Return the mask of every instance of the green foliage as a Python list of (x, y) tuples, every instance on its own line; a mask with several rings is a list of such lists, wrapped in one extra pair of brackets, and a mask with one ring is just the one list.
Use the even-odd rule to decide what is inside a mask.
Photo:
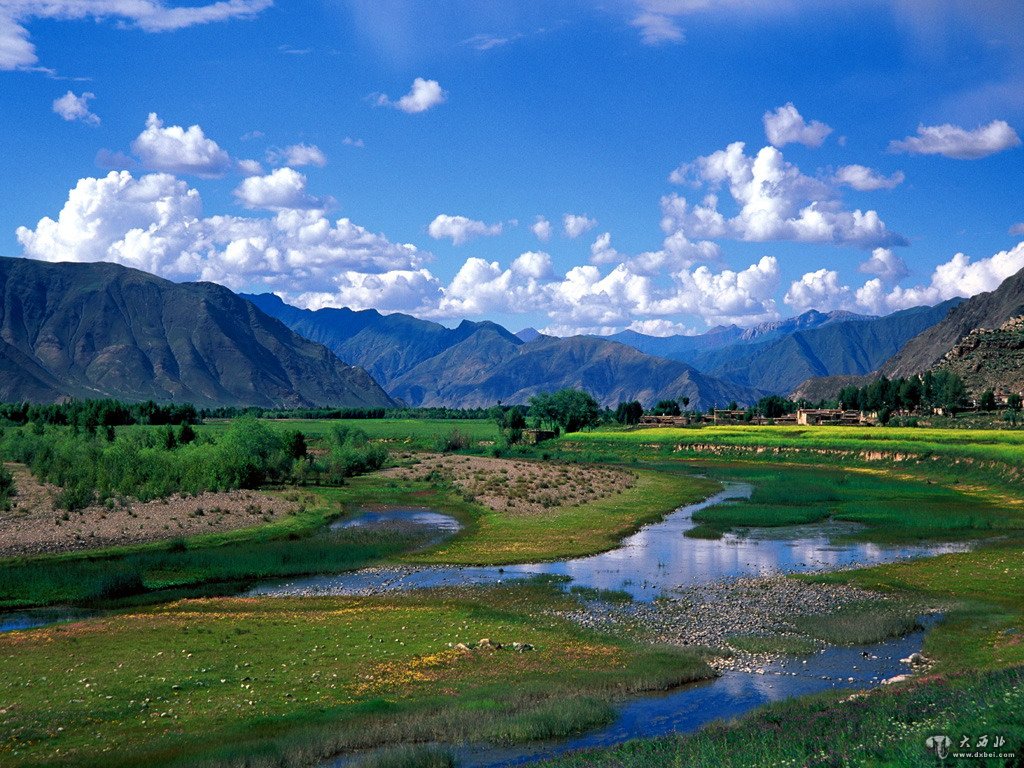
[(986, 411), (994, 411), (996, 408), (996, 400), (994, 391), (991, 389), (984, 391), (980, 397), (978, 405), (981, 410)]
[(152, 401), (137, 403), (126, 403), (111, 399), (96, 400), (73, 400), (52, 404), (33, 404), (26, 402), (0, 404), (0, 420), (20, 424), (34, 422), (46, 425), (75, 426), (94, 433), (98, 427), (133, 425), (181, 425), (198, 423), (198, 415), (195, 408), (188, 404), (177, 405), (173, 404), (160, 405)]
[(566, 433), (576, 432), (584, 428), (596, 426), (600, 422), (601, 408), (591, 395), (581, 390), (567, 388), (551, 393), (543, 393), (530, 397), (530, 415), (540, 425), (556, 426)]
[(0, 512), (10, 508), (10, 498), (15, 492), (13, 477), (9, 471), (0, 464)]
[(309, 462), (294, 435), (290, 437), (249, 415), (235, 420), (218, 437), (199, 436), (185, 424), (176, 434), (169, 425), (158, 429), (130, 428), (113, 435), (93, 435), (74, 426), (43, 426), (39, 422), (5, 431), (0, 439), (0, 452), (7, 459), (26, 464), (36, 477), (59, 486), (58, 504), (68, 510), (80, 509), (111, 498), (132, 497), (144, 501), (177, 493), (194, 494), (206, 491), (227, 491), (289, 481), (336, 482), (380, 468), (389, 457), (385, 446), (370, 444), (364, 432), (339, 424), (328, 440), (330, 447), (327, 457), (316, 463)]
[(456, 452), (468, 448), (472, 443), (470, 437), (458, 428), (454, 428), (448, 433), (438, 437), (435, 444), (435, 449), (443, 453)]
[(670, 416), (677, 416), (681, 415), (681, 410), (679, 402), (672, 400), (662, 400), (657, 402), (657, 403), (652, 411), (652, 415), (659, 416), (663, 415)]
[(643, 409), (640, 403), (636, 400), (628, 402), (620, 402), (617, 407), (614, 416), (614, 420), (619, 423), (625, 425), (637, 425), (643, 415)]

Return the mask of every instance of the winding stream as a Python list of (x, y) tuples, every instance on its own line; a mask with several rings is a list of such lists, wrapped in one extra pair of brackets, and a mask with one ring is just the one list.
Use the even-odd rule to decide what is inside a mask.
[[(749, 529), (742, 534), (728, 534), (717, 540), (687, 538), (684, 533), (694, 526), (692, 514), (707, 507), (749, 497), (753, 487), (744, 483), (730, 483), (719, 493), (699, 503), (681, 507), (660, 522), (646, 526), (612, 550), (593, 556), (549, 562), (499, 567), (402, 566), (370, 568), (342, 574), (270, 582), (259, 585), (245, 593), (250, 596), (347, 595), (434, 587), (491, 584), (542, 574), (569, 577), (573, 586), (627, 591), (637, 600), (649, 601), (677, 589), (740, 577), (824, 570), (860, 565), (873, 565), (897, 560), (966, 550), (966, 544), (911, 545), (884, 545), (834, 540), (859, 529), (854, 524), (827, 524), (776, 529)], [(365, 512), (344, 521), (348, 526), (380, 524), (381, 512)], [(430, 521), (445, 517), (448, 532), (455, 533), (458, 523), (452, 518), (434, 513)], [(426, 521), (423, 510), (408, 510), (403, 519)], [(392, 514), (402, 518), (402, 510), (392, 510)]]
[[(505, 567), (375, 567), (341, 574), (261, 583), (242, 594), (249, 596), (354, 595), (433, 587), (492, 584), (544, 574), (567, 577), (564, 585), (628, 591), (636, 601), (650, 601), (674, 590), (741, 577), (835, 569), (966, 550), (967, 544), (892, 546), (851, 541), (840, 538), (859, 529), (854, 525), (829, 523), (778, 529), (750, 529), (714, 540), (689, 538), (684, 535), (694, 524), (691, 515), (704, 508), (750, 497), (753, 487), (744, 483), (730, 483), (719, 493), (699, 503), (681, 507), (660, 522), (646, 526), (612, 550), (594, 556)], [(735, 717), (768, 702), (838, 687), (861, 688), (876, 686), (884, 679), (908, 671), (899, 660), (920, 648), (924, 632), (920, 631), (882, 643), (850, 648), (831, 647), (804, 658), (786, 658), (768, 664), (754, 672), (731, 670), (712, 680), (685, 686), (667, 694), (635, 697), (619, 703), (615, 721), (608, 726), (570, 739), (502, 749), (480, 744), (453, 746), (462, 768), (509, 768), (580, 749), (613, 745), (634, 738), (692, 731), (715, 719)], [(456, 535), (461, 527), (456, 519), (425, 508), (369, 510), (335, 522), (331, 528), (365, 527), (419, 534), (429, 547)], [(88, 617), (88, 611), (39, 610), (0, 615), (0, 632)], [(348, 765), (353, 758), (349, 755), (325, 764), (331, 768)]]

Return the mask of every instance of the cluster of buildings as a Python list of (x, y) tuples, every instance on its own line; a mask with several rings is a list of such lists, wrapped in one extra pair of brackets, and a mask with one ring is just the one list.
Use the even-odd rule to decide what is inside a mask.
[(695, 413), (676, 416), (662, 416), (646, 415), (641, 418), (639, 427), (677, 427), (707, 424), (718, 425), (740, 424), (817, 426), (829, 425), (861, 426), (876, 423), (872, 414), (865, 414), (859, 411), (836, 409), (805, 409), (801, 408), (794, 413), (771, 418), (756, 414), (752, 416), (745, 410), (716, 409), (711, 413)]

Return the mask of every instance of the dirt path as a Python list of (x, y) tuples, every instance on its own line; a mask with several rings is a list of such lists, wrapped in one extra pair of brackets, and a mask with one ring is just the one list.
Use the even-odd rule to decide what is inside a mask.
[(287, 516), (297, 505), (282, 498), (251, 491), (207, 493), (192, 497), (177, 496), (143, 503), (129, 501), (127, 505), (95, 506), (74, 512), (58, 509), (53, 502), (58, 488), (37, 481), (22, 464), (6, 463), (6, 468), (14, 475), (15, 492), (10, 511), (0, 512), (0, 557), (72, 551), (161, 540), (229, 530), (261, 524)]

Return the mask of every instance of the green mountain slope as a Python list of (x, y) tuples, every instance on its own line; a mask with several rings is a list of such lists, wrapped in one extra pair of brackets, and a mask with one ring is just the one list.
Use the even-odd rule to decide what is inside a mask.
[(308, 341), (225, 288), (209, 283), (173, 283), (143, 272), (111, 264), (54, 264), (22, 259), (1, 258), (0, 263), (0, 398), (51, 401), (66, 397), (113, 397), (126, 400), (178, 401), (206, 405), (305, 406), (383, 406), (392, 401), (365, 371), (343, 363), (321, 345)]

